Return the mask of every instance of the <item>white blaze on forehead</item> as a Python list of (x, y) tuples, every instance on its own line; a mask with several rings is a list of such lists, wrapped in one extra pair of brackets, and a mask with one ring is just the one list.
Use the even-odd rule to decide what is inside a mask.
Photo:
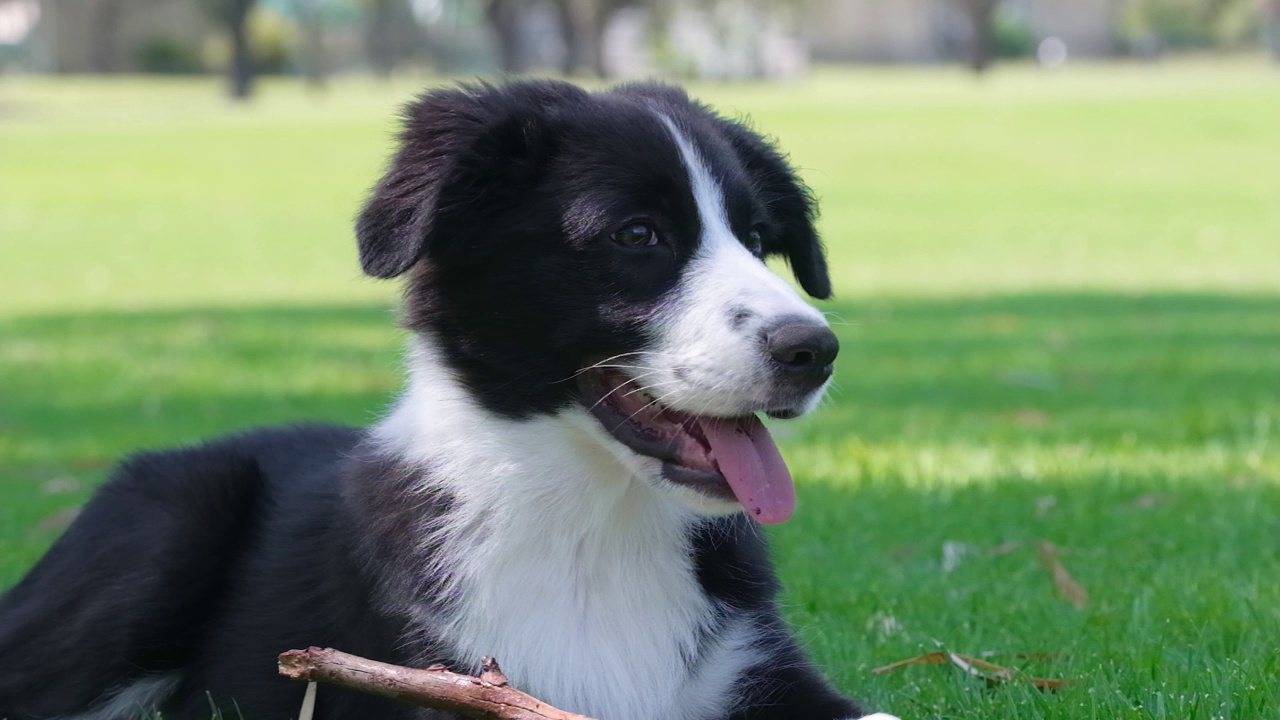
[(732, 232), (729, 227), (724, 206), (723, 190), (709, 172), (700, 154), (680, 131), (668, 116), (659, 116), (670, 132), (679, 150), (689, 176), (703, 231), (704, 242), (711, 236), (726, 235), (733, 238)]
[[(677, 147), (688, 176), (701, 227), (700, 236), (656, 332), (654, 371), (644, 382), (662, 390), (663, 404), (678, 410), (721, 417), (742, 416), (746, 411), (771, 406), (776, 377), (761, 340), (769, 328), (784, 320), (805, 318), (816, 323), (825, 323), (822, 314), (806, 303), (788, 283), (778, 276), (745, 247), (730, 227), (723, 188), (710, 171), (703, 154), (669, 117), (658, 114)], [(815, 392), (806, 407), (816, 403), (822, 392)]]
[(660, 118), (669, 131), (679, 151), (687, 172), (702, 229), (699, 246), (690, 264), (690, 274), (700, 278), (697, 290), (704, 291), (715, 288), (723, 303), (731, 303), (766, 320), (787, 315), (807, 316), (823, 322), (822, 314), (804, 302), (788, 284), (769, 270), (760, 259), (747, 250), (731, 229), (725, 206), (724, 189), (711, 173), (702, 154), (668, 116), (659, 114)]

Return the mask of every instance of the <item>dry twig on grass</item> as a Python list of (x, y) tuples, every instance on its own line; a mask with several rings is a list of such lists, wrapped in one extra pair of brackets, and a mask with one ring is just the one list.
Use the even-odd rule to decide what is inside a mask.
[(442, 666), (416, 669), (381, 663), (327, 648), (313, 647), (305, 650), (289, 650), (278, 657), (279, 673), (294, 679), (334, 684), (432, 709), (456, 713), (478, 720), (592, 720), (584, 716), (559, 710), (509, 686), (496, 661), (485, 657), (480, 677), (452, 673)]

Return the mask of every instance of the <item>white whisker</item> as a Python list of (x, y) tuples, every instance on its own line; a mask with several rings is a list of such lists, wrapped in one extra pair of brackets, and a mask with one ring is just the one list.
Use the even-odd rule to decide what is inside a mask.
[[(621, 383), (613, 388), (603, 395), (588, 408), (588, 410), (593, 410), (612, 395), (619, 390), (626, 387), (627, 383)], [(639, 386), (639, 383), (635, 383), (636, 378), (644, 377), (662, 372), (663, 370), (659, 369), (630, 378), (631, 382)]]

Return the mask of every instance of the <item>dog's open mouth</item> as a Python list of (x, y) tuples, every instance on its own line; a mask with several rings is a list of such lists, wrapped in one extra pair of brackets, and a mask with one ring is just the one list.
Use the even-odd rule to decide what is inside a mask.
[(579, 387), (582, 401), (607, 431), (620, 442), (635, 452), (662, 461), (663, 476), (670, 482), (696, 490), (710, 496), (739, 502), (753, 519), (766, 524), (783, 522), (793, 514), (795, 506), (795, 490), (790, 474), (768, 431), (754, 414), (725, 418), (692, 415), (666, 407), (623, 373), (608, 369), (595, 368), (579, 374)]

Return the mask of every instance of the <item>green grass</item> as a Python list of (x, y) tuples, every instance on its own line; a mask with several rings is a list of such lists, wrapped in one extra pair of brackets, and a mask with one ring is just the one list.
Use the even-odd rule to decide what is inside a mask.
[[(797, 86), (702, 86), (696, 93), (725, 108), (746, 112), (789, 149), (821, 197), (839, 299), (829, 305), (845, 348), (832, 401), (812, 418), (775, 427), (800, 484), (801, 512), (773, 533), (791, 618), (839, 684), (907, 718), (1244, 719), (1280, 716), (1280, 156), (1280, 74), (1261, 64), (1200, 62), (1151, 66), (1080, 66), (1057, 74), (1013, 67), (979, 83), (951, 70), (826, 71)], [(358, 277), (350, 220), (390, 147), (391, 110), (418, 86), (347, 82), (323, 98), (286, 83), (266, 85), (261, 102), (244, 109), (223, 104), (210, 82), (0, 80), (0, 587), (18, 579), (122, 452), (190, 440), (256, 423), (316, 417), (368, 424), (396, 392), (401, 338), (388, 311), (394, 288)], [(1048, 695), (1019, 684), (990, 688), (950, 667), (922, 666), (874, 676), (869, 669), (940, 646), (962, 652), (1055, 653), (1051, 659), (1005, 661), (1040, 676), (1072, 678), (1076, 684)], [(1082, 611), (1060, 598), (1034, 547), (1042, 538), (1062, 546), (1065, 565), (1090, 594)], [(969, 550), (949, 572), (941, 563), (945, 544)]]

